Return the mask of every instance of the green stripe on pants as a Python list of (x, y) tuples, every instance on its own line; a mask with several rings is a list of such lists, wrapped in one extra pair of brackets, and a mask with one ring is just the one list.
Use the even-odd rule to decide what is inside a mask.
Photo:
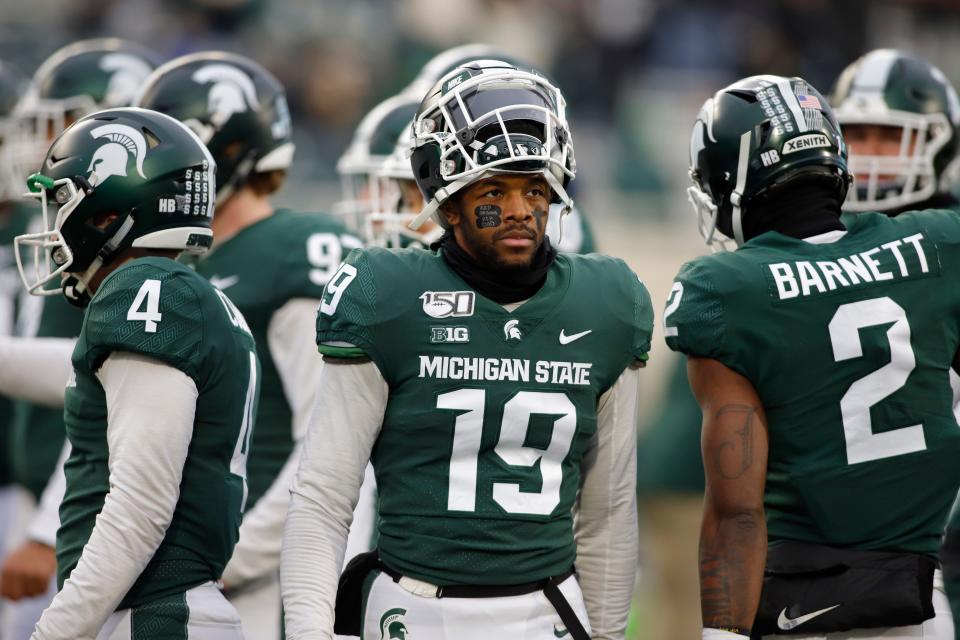
[(131, 629), (131, 640), (188, 640), (187, 626), (189, 617), (189, 611), (186, 598), (186, 593), (179, 593), (132, 609), (130, 621)]

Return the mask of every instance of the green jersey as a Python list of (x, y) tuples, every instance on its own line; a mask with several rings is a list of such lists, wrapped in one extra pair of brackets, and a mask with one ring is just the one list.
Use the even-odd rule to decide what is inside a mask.
[(324, 355), (350, 357), (362, 352), (375, 362), (391, 391), (371, 458), (379, 492), (379, 551), (384, 562), (396, 571), (438, 584), (517, 584), (558, 574), (570, 568), (576, 558), (571, 510), (577, 497), (582, 457), (597, 428), (597, 401), (632, 361), (647, 359), (653, 317), (645, 287), (622, 261), (603, 256), (559, 255), (550, 269), (543, 287), (512, 313), (476, 292), (449, 268), (440, 254), (424, 250), (354, 250), (327, 286), (317, 319), (317, 340)]
[(923, 211), (889, 218), (881, 214), (861, 214), (848, 222), (848, 232), (815, 244), (769, 231), (732, 252), (699, 258), (680, 268), (664, 316), (668, 346), (689, 355), (715, 359), (749, 379), (757, 391), (768, 417), (769, 453), (765, 502), (770, 543), (782, 540), (936, 555), (949, 509), (960, 485), (960, 429), (953, 414), (949, 370), (960, 343), (960, 289), (955, 281), (960, 273), (960, 216), (951, 211)]
[(181, 370), (193, 379), (199, 392), (190, 449), (183, 468), (179, 500), (161, 545), (118, 608), (140, 605), (219, 578), (237, 540), (245, 492), (244, 467), (257, 393), (258, 367), (254, 344), (242, 316), (224, 295), (187, 267), (166, 258), (147, 257), (131, 261), (110, 274), (100, 286), (85, 313), (83, 328), (73, 354), (74, 380), (68, 386), (65, 401), (65, 423), (72, 451), (65, 465), (67, 488), (60, 510), (61, 525), (57, 537), (58, 578), (61, 586), (75, 567), (91, 533), (110, 487), (106, 397), (95, 372), (113, 351), (146, 355)]
[[(26, 232), (30, 214), (25, 208), (9, 203), (0, 203), (0, 335), (9, 335), (14, 334), (20, 299), (25, 292), (19, 276), (13, 249), (13, 240), (15, 236)], [(8, 398), (0, 397), (0, 487), (15, 481), (12, 467), (14, 459), (11, 451), (12, 429), (14, 402)]]
[[(298, 298), (321, 299), (324, 285), (350, 250), (361, 246), (361, 242), (347, 232), (343, 225), (329, 216), (280, 210), (268, 217), (243, 229), (195, 263), (196, 271), (224, 291), (245, 317), (255, 339), (262, 366), (261, 395), (248, 465), (249, 498), (246, 506), (251, 509), (273, 482), (286, 462), (294, 446), (291, 409), (268, 338), (268, 330), (274, 314), (290, 300)], [(289, 340), (303, 343), (303, 349), (313, 349), (311, 336), (290, 335)]]

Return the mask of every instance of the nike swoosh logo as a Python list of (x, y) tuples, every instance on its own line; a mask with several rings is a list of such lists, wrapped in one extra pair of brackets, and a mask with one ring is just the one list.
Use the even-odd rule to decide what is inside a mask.
[(559, 627), (556, 625), (554, 625), (553, 632), (556, 638), (561, 638), (569, 634), (569, 631), (564, 627)]
[(793, 629), (813, 619), (839, 607), (839, 604), (803, 615), (793, 619), (786, 616), (787, 608), (784, 608), (780, 613), (777, 624), (780, 629), (785, 631)]
[(211, 284), (221, 290), (226, 289), (234, 285), (239, 281), (239, 277), (236, 275), (223, 278), (216, 276), (211, 277), (209, 281)]
[(560, 331), (559, 341), (561, 345), (565, 345), (577, 340), (591, 333), (593, 330), (588, 330), (578, 333), (570, 335), (565, 335), (564, 329)]

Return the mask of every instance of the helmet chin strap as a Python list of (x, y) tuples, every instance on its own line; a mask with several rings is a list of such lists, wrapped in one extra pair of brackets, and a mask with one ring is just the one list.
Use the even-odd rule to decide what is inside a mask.
[(117, 231), (106, 243), (88, 267), (81, 273), (67, 273), (63, 279), (62, 288), (64, 295), (70, 302), (82, 307), (88, 303), (91, 297), (90, 288), (90, 282), (93, 277), (103, 266), (108, 258), (113, 254), (129, 233), (135, 224), (132, 216), (128, 214)]
[(739, 246), (745, 243), (742, 224), (742, 197), (746, 184), (748, 169), (750, 148), (752, 132), (748, 131), (741, 135), (738, 161), (736, 185), (730, 197), (732, 208), (732, 226), (734, 234), (734, 239)]

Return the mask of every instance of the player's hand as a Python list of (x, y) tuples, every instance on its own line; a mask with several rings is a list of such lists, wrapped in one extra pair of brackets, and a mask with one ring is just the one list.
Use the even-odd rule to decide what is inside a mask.
[(51, 547), (38, 542), (29, 541), (10, 553), (5, 560), (0, 571), (0, 596), (15, 601), (28, 597), (38, 596), (46, 592), (57, 567), (55, 550)]

